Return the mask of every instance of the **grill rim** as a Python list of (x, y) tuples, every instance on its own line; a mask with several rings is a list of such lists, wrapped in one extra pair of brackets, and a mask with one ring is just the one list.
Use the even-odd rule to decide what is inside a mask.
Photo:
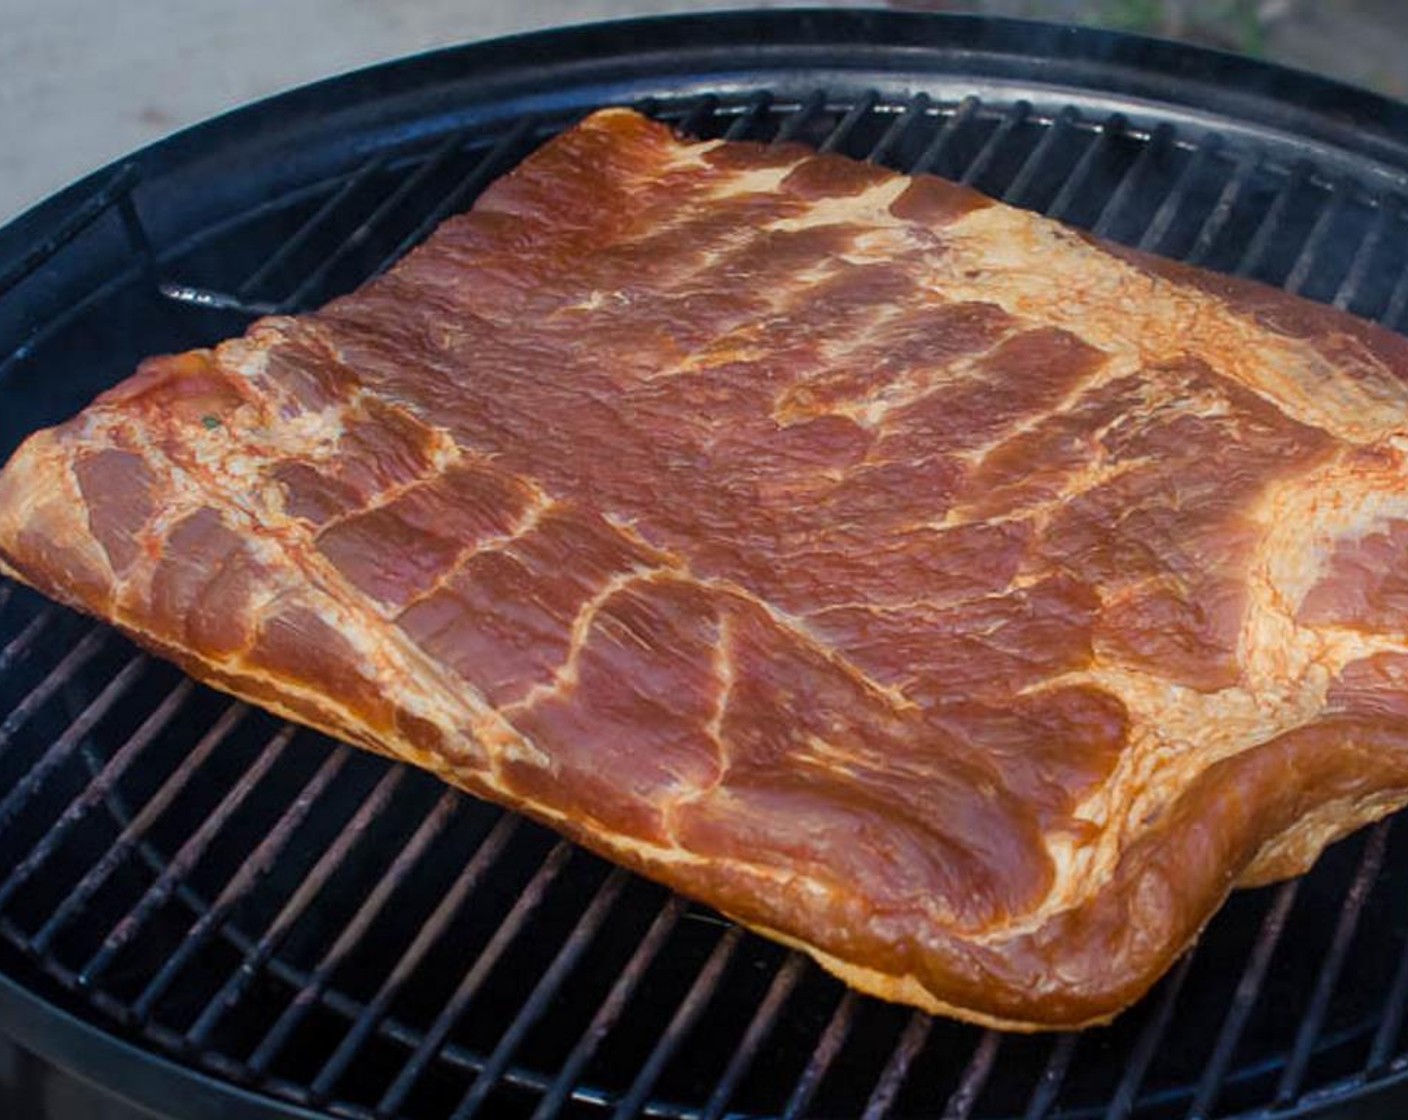
[[(861, 99), (868, 91), (914, 89), (905, 82), (944, 79), (986, 90), (983, 80), (1044, 90), (1054, 99), (1096, 98), (1105, 113), (1131, 99), (1168, 118), (1182, 113), (1225, 131), (1298, 136), (1327, 171), (1317, 144), (1348, 157), (1358, 175), (1388, 174), (1394, 187), (1408, 188), (1408, 138), (1408, 106), (1328, 79), (1228, 54), (1117, 33), (1016, 20), (910, 12), (783, 9), (612, 21), (514, 36), (439, 50), (359, 70), (242, 107), (145, 148), (80, 180), (0, 228), (0, 297), (57, 254), (78, 254), (88, 225), (113, 209), (126, 218), (134, 197), (156, 244), (169, 244), (221, 212), (226, 197), (213, 191), (192, 203), (190, 185), (220, 176), (220, 159), (285, 161), (283, 176), (306, 183), (319, 167), (413, 138), (436, 140), (452, 130), (526, 118), (534, 109), (577, 110), (664, 92), (803, 86)], [(233, 1104), (252, 1116), (309, 1120), (327, 1115), (250, 1090), (130, 1042), (0, 972), (0, 1026), (19, 1043), (84, 1081), (160, 1114), (222, 1117)], [(1371, 1082), (1351, 1079), (1323, 1087), (1293, 1113), (1303, 1117), (1361, 1117), (1408, 1106), (1407, 1068)], [(328, 140), (290, 171), (287, 146), (314, 129)], [(16, 302), (22, 321), (27, 300), (22, 289)]]
[[(320, 165), (373, 148), (381, 137), (439, 134), (450, 127), (524, 115), (528, 105), (587, 105), (581, 94), (597, 86), (642, 87), (653, 80), (679, 93), (682, 81), (702, 88), (784, 77), (825, 89), (824, 74), (849, 74), (867, 88), (893, 87), (915, 77), (1022, 81), (1069, 93), (1122, 97), (1210, 116), (1222, 126), (1298, 136), (1393, 170), (1398, 187), (1408, 187), (1408, 105), (1334, 79), (1230, 53), (1119, 32), (1008, 18), (870, 9), (790, 8), (728, 11), (605, 21), (520, 34), (423, 52), (321, 80), (230, 110), (113, 161), (20, 213), (0, 229), (0, 293), (29, 271), (51, 237), (78, 238), (96, 213), (72, 232), (63, 227), (99, 195), (119, 195), (134, 185), (147, 230), (163, 245), (181, 237), (173, 221), (221, 212), (220, 157), (238, 149), (243, 179), (254, 162), (272, 174), (308, 183)], [(311, 129), (321, 138), (315, 153), (301, 140)], [(186, 176), (198, 176), (206, 191), (191, 192)]]
[[(0, 1026), (13, 1041), (79, 1080), (160, 1117), (181, 1117), (185, 1120), (228, 1120), (233, 1107), (252, 1120), (326, 1120), (327, 1113), (310, 1111), (217, 1078), (126, 1041), (54, 1003), (0, 971)], [(22, 1024), (27, 1030), (12, 1032), (11, 1027)]]

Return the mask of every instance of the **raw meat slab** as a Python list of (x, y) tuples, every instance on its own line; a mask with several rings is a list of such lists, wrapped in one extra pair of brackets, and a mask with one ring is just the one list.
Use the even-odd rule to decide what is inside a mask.
[(1196, 936), (1231, 888), (1300, 873), (1333, 839), (1408, 802), (1408, 346), (1396, 336), (1285, 294), (1132, 253), (930, 177), (915, 178), (793, 145), (687, 141), (631, 112), (613, 109), (551, 141), (385, 276), (312, 315), (266, 319), (218, 349), (152, 359), (72, 421), (29, 438), (0, 477), (0, 555), (9, 573), (114, 625), (212, 685), (528, 813), (594, 849), (806, 952), (860, 990), (982, 1023), (1023, 1029), (1101, 1022), (1140, 997)]

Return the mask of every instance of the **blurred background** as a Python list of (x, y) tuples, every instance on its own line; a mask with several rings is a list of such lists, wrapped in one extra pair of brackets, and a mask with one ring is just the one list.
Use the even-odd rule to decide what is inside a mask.
[[(703, 0), (239, 0), (0, 0), (0, 175), (0, 223), (91, 169), (167, 133), (258, 97), (365, 64), (442, 45), (549, 26), (634, 15), (728, 7), (845, 6), (830, 0), (736, 0), (732, 3)], [(1408, 96), (1408, 4), (1401, 0), (982, 0), (973, 4), (939, 0), (871, 0), (870, 6), (933, 11), (973, 12), (1093, 24), (1177, 39), (1268, 58), (1333, 76), (1399, 97)]]

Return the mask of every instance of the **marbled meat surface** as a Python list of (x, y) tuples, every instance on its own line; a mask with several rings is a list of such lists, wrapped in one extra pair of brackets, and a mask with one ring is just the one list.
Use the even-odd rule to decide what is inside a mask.
[(10, 573), (115, 625), (209, 683), (529, 813), (585, 844), (797, 947), (863, 991), (1000, 1027), (1065, 1027), (1104, 1020), (1139, 997), (1189, 944), (1232, 887), (1297, 874), (1333, 839), (1408, 802), (1408, 345), (1389, 333), (1275, 291), (1137, 255), (931, 177), (913, 177), (791, 145), (687, 141), (631, 112), (600, 112), (542, 148), (385, 276), (314, 314), (264, 320), (216, 349), (153, 359), (70, 422), (30, 437), (0, 477), (0, 552)]

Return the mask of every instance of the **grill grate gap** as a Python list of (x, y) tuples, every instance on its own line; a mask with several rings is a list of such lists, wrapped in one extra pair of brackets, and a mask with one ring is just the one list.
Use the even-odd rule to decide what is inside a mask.
[(1057, 1036), (1050, 1049), (1050, 1053), (1042, 1069), (1023, 1116), (1023, 1120), (1046, 1120), (1055, 1106), (1079, 1043), (1080, 1035), (1075, 1032), (1067, 1032)]
[(78, 974), (78, 984), (89, 988), (106, 972), (116, 956), (142, 931), (148, 939), (155, 937), (149, 919), (169, 901), (180, 883), (186, 879), (221, 829), (281, 757), (297, 729), (286, 725), (270, 738), (240, 779), (186, 841), (137, 903), (112, 929)]
[(146, 831), (153, 826), (185, 787), (196, 770), (238, 726), (249, 711), (243, 704), (233, 704), (228, 707), (210, 731), (198, 741), (182, 763), (144, 805), (140, 813), (130, 821), (110, 849), (79, 881), (61, 905), (57, 907), (29, 944), (36, 953), (45, 953), (54, 939), (67, 928), (134, 850)]
[(1158, 196), (1157, 182), (1168, 179), (1166, 165), (1178, 151), (1173, 145), (1175, 131), (1171, 125), (1161, 124), (1143, 145), (1134, 161), (1100, 211), (1092, 229), (1097, 236), (1123, 241), (1135, 240), (1133, 235), (1147, 227), (1149, 220), (1142, 215), (1140, 203), (1146, 204)]
[(227, 1013), (237, 1006), (266, 1003), (261, 999), (248, 997), (252, 987), (268, 987), (270, 981), (264, 967), (315, 898), (331, 878), (406, 778), (408, 771), (398, 768), (386, 772), (349, 822), (336, 843), (327, 848), (296, 891), (288, 898), (266, 931), (249, 951), (238, 969), (196, 1019), (186, 1038), (191, 1048), (205, 1048), (211, 1041), (212, 1033)]
[(702, 1120), (720, 1120), (736, 1088), (756, 1059), (783, 1008), (803, 975), (806, 965), (805, 957), (791, 951), (777, 971), (767, 991), (717, 1082), (704, 1108)]
[(34, 766), (0, 800), (0, 833), (42, 789), (47, 779), (74, 756), (84, 739), (138, 681), (150, 665), (145, 655), (132, 659), (115, 675), (53, 743)]
[(903, 156), (906, 149), (905, 142), (917, 125), (924, 121), (930, 110), (931, 102), (929, 96), (921, 92), (908, 101), (900, 112), (895, 115), (890, 125), (872, 150), (869, 157), (875, 163), (893, 167), (906, 167), (910, 161)]
[(498, 861), (519, 822), (517, 817), (503, 815), (443, 896), (430, 916), (419, 928), (412, 943), (396, 960), (395, 966), (312, 1082), (311, 1098), (318, 1103), (324, 1102), (362, 1049), (367, 1043), (410, 977), (421, 965), (430, 948), (444, 935), (446, 928), (478, 885), (487, 870)]
[(824, 90), (812, 90), (799, 107), (784, 116), (772, 142), (778, 144), (796, 141), (800, 138), (803, 129), (823, 108), (826, 100)]
[(945, 1106), (943, 1120), (966, 1120), (970, 1116), (992, 1073), (1003, 1037), (995, 1030), (984, 1030), (958, 1085)]
[(626, 872), (615, 868), (603, 883), (548, 969), (509, 1026), (455, 1113), (455, 1120), (466, 1120), (475, 1115), (495, 1090), (517, 1048), (539, 1018), (547, 1011), (549, 1003), (557, 993), (564, 979), (577, 965), (590, 941), (594, 938), (619, 898), (627, 880)]
[(859, 999), (853, 991), (847, 990), (842, 996), (806, 1067), (798, 1079), (783, 1111), (783, 1120), (796, 1120), (805, 1115), (813, 1098), (842, 1048), (850, 1031)]
[(910, 1017), (863, 1110), (863, 1120), (882, 1120), (890, 1115), (908, 1076), (911, 1066), (926, 1042), (932, 1027), (932, 1017), (915, 1011)]
[(1287, 919), (1299, 889), (1299, 881), (1291, 881), (1277, 888), (1256, 942), (1236, 989), (1233, 1002), (1225, 1018), (1211, 1057), (1196, 1092), (1189, 1114), (1190, 1120), (1204, 1120), (1209, 1117), (1221, 1091), (1237, 1047), (1241, 1041), (1248, 1019), (1260, 996), (1267, 969), (1284, 931)]
[(1275, 284), (1279, 276), (1277, 254), (1284, 256), (1285, 248), (1294, 232), (1292, 217), (1296, 211), (1297, 195), (1306, 184), (1310, 171), (1309, 164), (1298, 161), (1290, 175), (1275, 188), (1268, 206), (1249, 244), (1235, 265), (1235, 275), (1250, 276)]
[(196, 686), (188, 680), (182, 680), (167, 696), (118, 750), (100, 773), (94, 775), (82, 793), (69, 802), (60, 816), (0, 883), (0, 913), (4, 910), (9, 901), (67, 840), (70, 834), (109, 794), (126, 769), (162, 731), (190, 697)]
[(235, 293), (237, 300), (248, 303), (259, 299), (259, 292), (275, 276), (281, 272), (306, 249), (310, 249), (313, 239), (321, 234), (326, 235), (333, 227), (333, 219), (347, 203), (366, 188), (371, 180), (382, 172), (387, 162), (387, 155), (383, 153), (372, 157), (352, 172), (317, 210), (279, 246), (279, 250), (266, 260), (240, 284)]
[(635, 1080), (613, 1113), (613, 1120), (632, 1120), (641, 1112), (656, 1082), (713, 997), (742, 938), (742, 929), (732, 925), (721, 937), (679, 1005), (660, 1038), (643, 1063)]
[(317, 771), (289, 805), (275, 825), (241, 865), (206, 913), (202, 914), (173, 953), (151, 979), (133, 1004), (133, 1017), (140, 1021), (149, 1018), (156, 1003), (246, 895), (257, 887), (261, 879), (270, 872), (308, 812), (316, 806), (348, 760), (350, 748), (339, 747), (327, 756)]
[(558, 1114), (578, 1084), (578, 1080), (626, 1009), (640, 984), (674, 931), (687, 906), (678, 896), (670, 896), (633, 952), (584, 1032), (573, 1048), (533, 1115), (534, 1120), (545, 1120)]
[(545, 893), (571, 857), (572, 849), (564, 840), (555, 846), (524, 889), (517, 902), (487, 944), (476, 957), (426, 1034), (422, 1042), (379, 1101), (373, 1111), (379, 1116), (389, 1116), (398, 1111), (411, 1095), (421, 1074), (434, 1058), (501, 958), (541, 902)]
[(298, 990), (291, 1002), (250, 1057), (248, 1065), (253, 1074), (263, 1073), (288, 1042), (304, 1017), (318, 1005), (319, 998), (345, 959), (364, 938), (411, 870), (431, 846), (458, 807), (458, 798), (447, 790), (420, 822), (413, 834), (349, 920), (341, 927), (337, 937), (321, 956), (305, 985)]
[[(1333, 306), (1372, 318), (1374, 310), (1378, 305), (1373, 296), (1374, 280), (1377, 275), (1372, 267), (1381, 248), (1388, 239), (1391, 229), (1401, 226), (1402, 202), (1398, 196), (1390, 195), (1377, 200), (1371, 225), (1357, 246), (1343, 281), (1333, 296)], [(1366, 286), (1371, 291), (1365, 295)]]
[(1125, 146), (1120, 143), (1129, 124), (1123, 114), (1115, 113), (1094, 131), (1079, 159), (1046, 212), (1049, 217), (1081, 226), (1088, 225), (1095, 215), (1098, 202), (1123, 177), (1124, 161), (1120, 158)]
[[(960, 172), (950, 167), (950, 152), (955, 148), (961, 137), (978, 117), (982, 104), (979, 98), (970, 95), (945, 115), (943, 123), (936, 135), (914, 160), (909, 170), (914, 173), (931, 173), (956, 178)], [(952, 161), (959, 167), (967, 163), (965, 159)]]
[(1340, 911), (1334, 934), (1308, 1009), (1301, 1021), (1294, 1048), (1275, 1091), (1273, 1107), (1288, 1108), (1299, 1095), (1314, 1048), (1322, 1029), (1368, 894), (1382, 867), (1391, 822), (1383, 821), (1373, 827)]

